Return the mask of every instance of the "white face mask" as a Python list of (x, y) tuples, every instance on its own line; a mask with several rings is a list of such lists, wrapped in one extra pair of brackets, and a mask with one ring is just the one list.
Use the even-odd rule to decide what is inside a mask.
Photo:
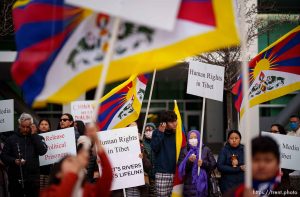
[(198, 143), (198, 139), (189, 139), (189, 144), (192, 146), (196, 147)]
[(147, 139), (151, 139), (152, 137), (152, 135), (153, 131), (147, 131), (146, 133), (145, 131), (145, 136)]

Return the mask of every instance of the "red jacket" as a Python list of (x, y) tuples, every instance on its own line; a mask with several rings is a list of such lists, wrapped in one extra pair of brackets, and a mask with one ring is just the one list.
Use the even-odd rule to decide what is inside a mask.
[[(87, 183), (84, 184), (83, 189), (83, 197), (109, 197), (113, 178), (112, 168), (110, 163), (105, 152), (101, 151), (103, 152), (97, 153), (100, 158), (100, 164), (102, 168), (102, 175), (95, 184)], [(47, 188), (41, 192), (41, 197), (64, 197), (71, 196), (78, 177), (76, 174), (72, 173), (68, 173), (63, 179), (59, 185), (51, 185)]]

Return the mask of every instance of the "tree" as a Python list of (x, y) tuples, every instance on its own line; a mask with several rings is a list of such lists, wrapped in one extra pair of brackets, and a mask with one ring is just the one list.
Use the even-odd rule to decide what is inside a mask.
[[(212, 52), (201, 54), (194, 57), (194, 60), (209, 64), (219, 65), (220, 66), (225, 67), (225, 79), (224, 88), (226, 92), (227, 106), (227, 128), (232, 130), (233, 126), (233, 111), (234, 109), (232, 104), (233, 102), (232, 95), (230, 91), (236, 82), (241, 71), (241, 65), (240, 61), (241, 55), (241, 50), (239, 45), (235, 47), (225, 48)], [(245, 10), (246, 25), (247, 29), (246, 31), (247, 39), (247, 48), (250, 48), (259, 36), (268, 33), (274, 29), (278, 25), (285, 23), (291, 23), (291, 21), (299, 21), (299, 15), (284, 14), (272, 14), (272, 18), (266, 20), (265, 15), (261, 16), (258, 15), (258, 9), (266, 11), (271, 9), (273, 13), (276, 12), (276, 4), (273, 2), (266, 4), (266, 3), (257, 5), (256, 1), (250, 0), (245, 0), (247, 7)], [(240, 4), (237, 4), (237, 8), (238, 16), (241, 12)], [(248, 59), (253, 58), (248, 54)]]

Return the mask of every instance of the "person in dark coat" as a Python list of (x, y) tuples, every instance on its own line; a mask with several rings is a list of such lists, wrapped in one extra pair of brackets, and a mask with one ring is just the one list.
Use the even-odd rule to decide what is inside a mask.
[[(49, 182), (49, 177), (51, 170), (51, 166), (52, 168), (53, 164), (49, 164), (49, 165), (40, 166), (40, 190), (42, 190), (48, 186)], [(51, 130), (51, 124), (49, 120), (50, 119), (43, 118), (39, 120), (38, 127), (38, 131), (39, 133), (43, 133), (50, 132)]]
[[(277, 196), (283, 196), (283, 192), (287, 192), (288, 190), (282, 190), (280, 180), (281, 182), (280, 163), (280, 153), (278, 144), (271, 138), (267, 136), (260, 136), (252, 139), (252, 183), (253, 189), (247, 189), (244, 184), (240, 184), (240, 185), (227, 191), (223, 196), (226, 197), (239, 197), (250, 196), (261, 197), (270, 196), (268, 197)], [(288, 196), (295, 196), (295, 191), (289, 190), (291, 194), (285, 194)]]
[(37, 134), (31, 134), (31, 124), (33, 123), (33, 119), (30, 114), (22, 113), (19, 119), (19, 128), (18, 132), (13, 135), (9, 137), (5, 143), (1, 157), (2, 160), (8, 168), (9, 186), (10, 196), (13, 197), (25, 196), (29, 197), (37, 197), (39, 193), (39, 180), (40, 176), (39, 165), (39, 156), (46, 154), (47, 150), (47, 146), (44, 141), (43, 137), (42, 137)]
[[(193, 130), (188, 133), (188, 152), (183, 160), (179, 166), (179, 175), (184, 181), (183, 196), (188, 197), (204, 197), (208, 196), (208, 184), (210, 171), (216, 167), (216, 161), (211, 151), (208, 147), (203, 144), (202, 147), (201, 158), (199, 161), (200, 132), (196, 130)], [(198, 167), (201, 167), (200, 176), (198, 176)]]
[(157, 128), (156, 127), (153, 123), (147, 123), (145, 127), (145, 131), (144, 140), (143, 142), (144, 148), (147, 153), (148, 160), (151, 162), (151, 168), (149, 172), (147, 174), (149, 178), (149, 196), (156, 196), (155, 183), (155, 174), (154, 165), (155, 161), (154, 158), (154, 154), (151, 147), (151, 143), (153, 131)]
[[(175, 136), (177, 125), (177, 115), (172, 111), (166, 111), (161, 113), (160, 118), (160, 124), (158, 129), (154, 130), (152, 137), (151, 143), (151, 147), (154, 153), (155, 161), (155, 168), (156, 192), (158, 197), (162, 197), (171, 196), (173, 186), (174, 176), (176, 169), (177, 162), (176, 159), (176, 141)], [(182, 147), (178, 161), (180, 163), (182, 155), (183, 149)]]
[(227, 190), (237, 186), (238, 185), (244, 182), (244, 173), (245, 169), (244, 160), (244, 146), (240, 143), (241, 139), (241, 135), (239, 131), (235, 130), (233, 130), (228, 133), (227, 142), (221, 151), (218, 157), (217, 166), (218, 169), (221, 173), (220, 188), (222, 193), (226, 192)]

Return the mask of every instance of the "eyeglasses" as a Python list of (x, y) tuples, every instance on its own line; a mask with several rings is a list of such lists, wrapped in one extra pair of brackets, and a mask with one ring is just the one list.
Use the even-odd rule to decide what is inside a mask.
[(70, 120), (68, 119), (60, 119), (60, 123), (61, 121), (65, 122)]

